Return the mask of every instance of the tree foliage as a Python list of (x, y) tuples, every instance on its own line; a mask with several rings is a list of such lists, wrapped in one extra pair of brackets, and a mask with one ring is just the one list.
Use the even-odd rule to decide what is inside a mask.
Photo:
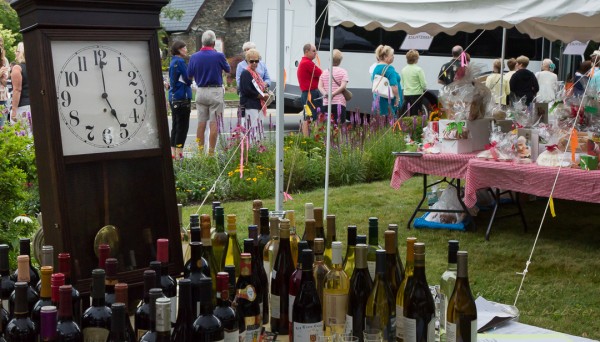
[(8, 3), (4, 1), (0, 1), (0, 35), (4, 40), (4, 44), (6, 51), (6, 57), (9, 61), (13, 61), (15, 57), (14, 51), (16, 47), (16, 43), (22, 40), (22, 37), (20, 33), (20, 25), (17, 13)]

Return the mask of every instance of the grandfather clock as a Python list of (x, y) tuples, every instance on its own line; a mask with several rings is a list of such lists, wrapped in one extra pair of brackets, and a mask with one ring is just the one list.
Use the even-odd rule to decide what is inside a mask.
[(169, 2), (165, 0), (124, 1), (40, 0), (17, 0), (11, 4), (19, 14), (25, 46), (27, 71), (30, 88), (31, 106), (45, 241), (54, 246), (55, 251), (72, 253), (73, 279), (80, 291), (88, 292), (92, 272), (98, 263), (94, 245), (103, 240), (112, 246), (111, 255), (119, 260), (118, 279), (135, 287), (142, 283), (142, 272), (156, 257), (155, 241), (159, 238), (169, 238), (169, 273), (178, 276), (183, 269), (179, 227), (164, 94), (157, 34), (160, 10)]

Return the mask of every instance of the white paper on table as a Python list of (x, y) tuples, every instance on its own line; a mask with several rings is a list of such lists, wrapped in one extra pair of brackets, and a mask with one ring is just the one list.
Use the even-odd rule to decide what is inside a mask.
[(500, 309), (500, 307), (480, 296), (475, 300), (477, 311), (477, 327), (478, 333), (481, 328), (485, 326), (491, 322), (493, 327), (504, 323), (516, 317), (515, 316)]
[(555, 342), (571, 342), (574, 341), (567, 336), (568, 335), (558, 333), (542, 334), (495, 334), (491, 333), (489, 334), (478, 334), (477, 342), (501, 342), (524, 341), (532, 341)]

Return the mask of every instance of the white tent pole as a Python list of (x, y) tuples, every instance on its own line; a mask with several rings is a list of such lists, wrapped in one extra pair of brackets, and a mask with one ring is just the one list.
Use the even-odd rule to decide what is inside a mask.
[(284, 146), (284, 46), (285, 28), (284, 24), (285, 12), (285, 0), (279, 0), (277, 8), (278, 13), (277, 22), (277, 39), (279, 43), (277, 50), (277, 63), (278, 67), (276, 80), (277, 84), (276, 93), (276, 162), (275, 169), (276, 173), (275, 184), (275, 210), (279, 211), (283, 210), (283, 194), (284, 174), (283, 170)]
[(503, 98), (504, 94), (503, 95), (504, 69), (505, 52), (506, 42), (506, 36), (507, 32), (506, 28), (503, 28), (502, 43), (501, 52), (501, 56), (500, 77), (500, 103), (502, 103), (501, 100)]
[(544, 59), (544, 54), (545, 42), (545, 38), (542, 37), (542, 42), (541, 57), (542, 62)]
[(332, 107), (332, 94), (333, 72), (333, 60), (334, 38), (334, 27), (330, 25), (330, 62), (329, 66), (328, 97), (328, 103), (327, 110), (329, 114), (327, 118), (326, 158), (325, 179), (324, 207), (324, 216), (326, 217), (328, 213), (328, 191), (329, 181), (330, 159), (330, 150), (331, 144), (330, 140), (331, 132)]

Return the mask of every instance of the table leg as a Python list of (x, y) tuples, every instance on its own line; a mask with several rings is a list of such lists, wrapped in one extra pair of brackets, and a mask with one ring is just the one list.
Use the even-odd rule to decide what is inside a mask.
[(524, 232), (527, 232), (528, 230), (527, 225), (523, 211), (520, 200), (520, 193), (516, 192), (518, 193), (515, 193), (516, 200), (515, 202), (517, 205), (518, 209), (522, 222), (524, 230)]
[(492, 225), (494, 221), (495, 216), (500, 203), (500, 191), (499, 189), (495, 189), (495, 193), (493, 190), (489, 192), (491, 192), (494, 198), (494, 205), (491, 217), (488, 226), (485, 236), (485, 240), (489, 242), (489, 238), (491, 231)]
[(464, 197), (464, 194), (461, 194), (461, 183), (460, 179), (456, 179), (456, 184), (457, 182), (456, 188), (457, 192), (458, 200), (462, 207), (466, 215), (466, 219), (470, 220), (470, 224), (472, 228), (473, 231), (476, 231), (476, 226), (474, 218), (471, 215), (468, 209), (464, 203), (462, 198)]
[(411, 230), (411, 224), (415, 217), (417, 213), (418, 212), (419, 212), (421, 207), (427, 196), (427, 188), (428, 190), (427, 181), (427, 174), (422, 174), (423, 176), (423, 193), (421, 201), (419, 203), (415, 209), (409, 220), (407, 224), (407, 229)]

